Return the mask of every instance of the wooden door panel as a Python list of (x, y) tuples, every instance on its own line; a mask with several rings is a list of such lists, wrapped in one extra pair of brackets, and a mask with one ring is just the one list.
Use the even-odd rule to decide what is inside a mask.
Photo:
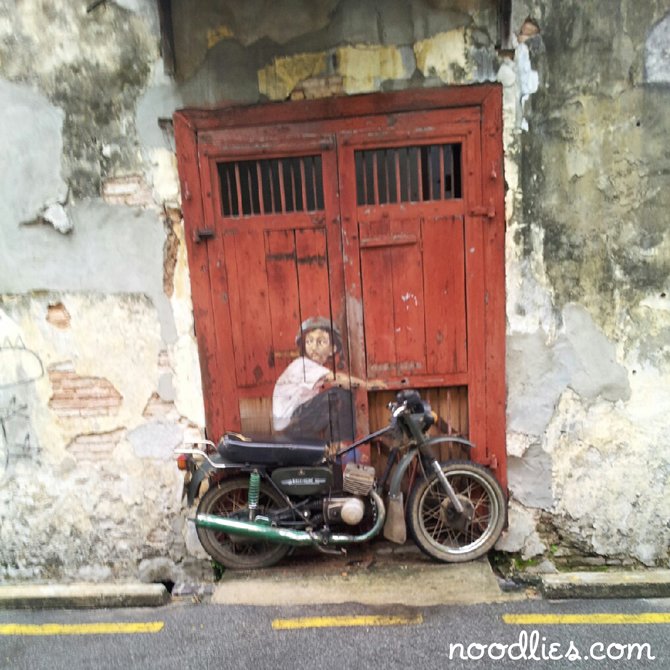
[(389, 237), (390, 224), (388, 219), (369, 223), (361, 226), (361, 277), (363, 301), (366, 365), (368, 378), (382, 378), (386, 376), (396, 376), (396, 361), (395, 342), (392, 325), (393, 321), (393, 264), (390, 246), (366, 246), (370, 240)]
[(273, 344), (274, 374), (278, 377), (296, 355), (296, 333), (300, 323), (300, 300), (298, 276), (296, 261), (295, 230), (266, 232), (266, 268), (268, 288), (268, 295), (271, 317)]
[(361, 269), (367, 364), (368, 377), (382, 379), (401, 376), (409, 372), (423, 373), (425, 368), (424, 323), (424, 300), (420, 222), (416, 220), (399, 220), (384, 218), (376, 221), (364, 221), (360, 223)]
[(235, 364), (235, 376), (239, 387), (249, 387), (273, 381), (274, 377), (272, 353), (273, 345), (270, 310), (268, 297), (269, 293), (265, 263), (265, 242), (263, 232), (259, 230), (252, 230), (248, 232), (225, 235), (224, 244), (227, 275), (231, 277), (229, 294), (231, 323)]
[(263, 387), (274, 382), (291, 360), (297, 356), (296, 339), (302, 320), (317, 316), (330, 317), (329, 281), (325, 229), (312, 230), (256, 231), (226, 235), (226, 267), (235, 274), (235, 289), (231, 292), (230, 303), (237, 384), (242, 387)]
[(300, 303), (301, 321), (318, 316), (330, 318), (330, 293), (328, 271), (328, 256), (325, 229), (313, 229), (296, 231), (296, 256)]
[(427, 369), (432, 373), (452, 374), (467, 371), (467, 341), (463, 219), (459, 217), (438, 217), (425, 219), (422, 228), (423, 245), (427, 251), (423, 258), (423, 268), (426, 304), (425, 314)]
[(391, 253), (394, 270), (393, 277), (394, 292), (393, 315), (393, 329), (396, 346), (396, 374), (401, 377), (410, 374), (422, 374), (425, 370), (425, 310), (426, 306), (422, 266), (423, 246), (421, 238), (421, 220), (401, 220), (391, 219), (391, 238), (398, 243), (391, 246)]

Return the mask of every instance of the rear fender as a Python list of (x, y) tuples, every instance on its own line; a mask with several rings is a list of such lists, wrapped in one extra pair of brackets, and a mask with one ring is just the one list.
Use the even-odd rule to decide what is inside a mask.
[(226, 471), (221, 468), (217, 468), (216, 465), (222, 465), (227, 463), (218, 453), (210, 456), (208, 460), (204, 460), (193, 473), (187, 487), (187, 500), (189, 507), (198, 498), (202, 482), (210, 477), (214, 472), (222, 474)]

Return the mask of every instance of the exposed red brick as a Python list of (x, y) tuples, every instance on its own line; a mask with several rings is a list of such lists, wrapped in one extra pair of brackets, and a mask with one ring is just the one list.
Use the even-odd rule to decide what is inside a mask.
[(76, 458), (82, 460), (104, 460), (121, 439), (125, 431), (124, 429), (115, 429), (117, 430), (101, 433), (82, 434), (76, 437), (66, 446), (67, 451)]
[(107, 379), (96, 377), (84, 377), (76, 374), (71, 362), (65, 362), (49, 368), (48, 373), (52, 385), (53, 393), (48, 406), (61, 417), (110, 415), (116, 413), (122, 402), (122, 396)]

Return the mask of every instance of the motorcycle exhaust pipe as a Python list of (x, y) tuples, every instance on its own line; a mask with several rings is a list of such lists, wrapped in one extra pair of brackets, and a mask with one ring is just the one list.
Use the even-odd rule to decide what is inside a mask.
[(377, 509), (377, 517), (373, 526), (369, 531), (360, 535), (336, 534), (324, 534), (313, 532), (301, 531), (266, 525), (260, 522), (242, 521), (209, 514), (197, 514), (195, 520), (196, 525), (218, 531), (266, 542), (296, 546), (342, 545), (362, 543), (376, 536), (383, 526), (386, 514), (383, 499), (373, 490), (370, 494)]

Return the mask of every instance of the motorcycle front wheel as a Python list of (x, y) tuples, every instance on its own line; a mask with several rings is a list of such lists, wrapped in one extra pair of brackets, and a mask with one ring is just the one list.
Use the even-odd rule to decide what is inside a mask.
[[(254, 540), (203, 527), (196, 526), (198, 537), (205, 551), (215, 560), (224, 566), (233, 569), (255, 569), (273, 566), (291, 550), (289, 546)], [(245, 519), (248, 508), (248, 497), (249, 477), (238, 477), (225, 480), (208, 490), (199, 503), (197, 513)], [(266, 515), (271, 510), (285, 507), (285, 503), (275, 491), (261, 482), (257, 511), (258, 515)]]
[(443, 489), (436, 474), (417, 482), (410, 495), (408, 502), (408, 529), (415, 542), (422, 551), (435, 560), (454, 563), (471, 561), (484, 555), (495, 545), (505, 525), (505, 496), (500, 486), (491, 473), (481, 465), (465, 461), (453, 461), (442, 465), (442, 469), (464, 509), (463, 513), (459, 514)]

